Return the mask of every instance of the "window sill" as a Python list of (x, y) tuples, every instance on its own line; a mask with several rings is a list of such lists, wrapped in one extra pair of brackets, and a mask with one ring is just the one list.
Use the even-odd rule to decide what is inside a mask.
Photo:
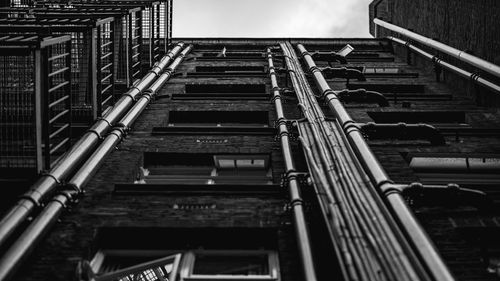
[(153, 135), (223, 135), (227, 134), (240, 135), (272, 135), (276, 134), (276, 129), (274, 128), (258, 126), (254, 127), (246, 126), (239, 127), (235, 126), (227, 127), (221, 126), (219, 127), (215, 126), (211, 127), (201, 126), (176, 126), (172, 127), (155, 127), (151, 130)]
[(178, 195), (187, 194), (201, 194), (205, 195), (230, 194), (253, 195), (281, 195), (283, 189), (277, 184), (247, 184), (243, 183), (237, 184), (209, 184), (211, 185), (203, 184), (143, 184), (119, 183), (115, 185), (114, 194), (142, 194), (146, 195), (153, 194), (160, 194), (165, 195), (174, 194)]

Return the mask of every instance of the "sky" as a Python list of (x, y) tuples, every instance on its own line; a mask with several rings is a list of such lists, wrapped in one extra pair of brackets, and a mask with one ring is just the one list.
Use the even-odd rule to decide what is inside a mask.
[(173, 31), (173, 37), (314, 37), (371, 37), (368, 32), (368, 5), (372, 0), (174, 0)]

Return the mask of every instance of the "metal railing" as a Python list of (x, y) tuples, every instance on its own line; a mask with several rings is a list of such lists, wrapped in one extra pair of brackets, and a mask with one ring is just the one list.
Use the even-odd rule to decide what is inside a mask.
[(461, 61), (469, 64), (475, 67), (491, 74), (496, 77), (500, 78), (500, 66), (494, 64), (482, 59), (459, 50), (437, 41), (418, 34), (409, 30), (387, 22), (377, 18), (376, 17), (373, 21), (377, 27), (378, 26), (383, 27), (391, 31), (395, 32), (404, 36), (421, 44), (451, 56)]

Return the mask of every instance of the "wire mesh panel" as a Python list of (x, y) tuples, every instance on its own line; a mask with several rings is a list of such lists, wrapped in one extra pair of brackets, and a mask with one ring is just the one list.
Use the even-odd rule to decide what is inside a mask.
[[(134, 39), (134, 45), (132, 42), (132, 32), (138, 33), (133, 37), (137, 37), (140, 31), (136, 29), (134, 18), (141, 15), (141, 7), (117, 7), (104, 5), (75, 3), (65, 5), (54, 2), (39, 2), (36, 9), (30, 9), (29, 11), (35, 18), (57, 18), (61, 17), (84, 18), (102, 18), (113, 17), (115, 22), (113, 31), (114, 37), (114, 62), (115, 84), (129, 88), (141, 73), (137, 73), (139, 66), (134, 64), (133, 60), (139, 61), (139, 55), (133, 56), (140, 52), (140, 48), (138, 39)], [(0, 15), (3, 11), (0, 7)]]
[(97, 75), (99, 80), (97, 92), (98, 90), (98, 111), (101, 112), (105, 109), (113, 104), (114, 70), (113, 66), (115, 61), (113, 56), (114, 52), (114, 42), (113, 25), (102, 25), (98, 30), (97, 38), (99, 42), (97, 46)]
[(34, 35), (0, 35), (0, 170), (27, 168), (40, 172), (45, 169), (49, 169), (55, 157), (62, 154), (69, 147), (71, 134), (70, 53), (70, 36), (50, 37), (41, 37)]
[[(113, 18), (100, 19), (88, 18), (84, 19), (76, 18), (65, 18), (61, 15), (59, 18), (33, 19), (0, 19), (0, 27), (13, 33), (21, 34), (25, 32), (50, 33), (58, 35), (61, 34), (67, 34), (71, 35), (71, 52), (72, 56), (71, 71), (71, 82), (73, 115), (73, 122), (86, 126), (92, 123), (96, 118), (100, 117), (104, 109), (101, 100), (110, 101), (109, 95), (112, 95), (114, 80), (114, 56), (113, 33)], [(106, 52), (101, 56), (103, 40), (106, 40), (104, 47)], [(102, 72), (97, 66), (106, 67)], [(104, 100), (100, 95), (105, 94)], [(103, 34), (103, 36), (98, 36), (98, 34)], [(105, 106), (110, 104), (106, 102)]]

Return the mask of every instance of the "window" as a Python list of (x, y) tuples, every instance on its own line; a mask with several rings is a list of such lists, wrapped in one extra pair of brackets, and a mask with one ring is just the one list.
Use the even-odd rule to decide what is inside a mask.
[(352, 82), (347, 85), (349, 90), (358, 89), (365, 89), (370, 91), (374, 91), (384, 93), (425, 93), (425, 88), (423, 84), (388, 84), (378, 83)]
[(272, 172), (269, 155), (261, 154), (200, 154), (178, 153), (146, 153), (144, 161), (144, 166), (139, 168), (137, 179), (134, 183), (141, 184), (206, 184), (210, 185), (217, 184), (237, 184), (244, 185), (259, 184), (269, 185), (273, 183)]
[(270, 135), (275, 134), (276, 129), (269, 126), (269, 113), (266, 111), (169, 111), (168, 124), (166, 127), (153, 127), (152, 134), (193, 134), (197, 135), (201, 134), (206, 135), (234, 134), (255, 135)]
[(407, 72), (400, 68), (394, 67), (364, 67), (363, 72), (364, 75), (368, 77), (375, 78), (416, 78), (418, 77), (418, 73), (414, 72)]
[(206, 98), (217, 99), (268, 99), (269, 95), (266, 90), (266, 84), (185, 84), (185, 92), (180, 94), (173, 94), (172, 99), (202, 99)]
[(180, 272), (180, 280), (273, 280), (279, 280), (279, 267), (277, 254), (273, 251), (192, 251), (185, 254), (181, 271)]
[(267, 111), (169, 111), (168, 126), (213, 126), (217, 127), (226, 126), (250, 126), (269, 127), (269, 119)]
[(188, 76), (195, 77), (204, 77), (225, 76), (251, 77), (261, 77), (266, 75), (265, 70), (263, 66), (196, 66), (195, 71), (188, 73)]
[(477, 155), (467, 156), (454, 156), (418, 155), (410, 158), (409, 165), (424, 184), (447, 184), (451, 182), (463, 185), (469, 187), (475, 186), (494, 185), (500, 184), (500, 156)]
[(82, 268), (87, 276), (88, 280), (103, 281), (164, 281), (175, 280), (177, 275), (182, 255), (178, 254), (168, 256), (152, 260), (150, 256), (135, 256), (121, 255), (117, 252), (99, 251), (90, 263), (84, 263)]
[(262, 52), (248, 51), (234, 51), (230, 49), (225, 48), (221, 48), (219, 52), (204, 52), (201, 57), (197, 57), (198, 62), (199, 61), (228, 60), (239, 60), (237, 61), (246, 60), (263, 60), (264, 56)]
[(113, 280), (126, 281), (152, 281), (161, 280), (165, 281), (176, 280), (249, 280), (280, 280), (278, 255), (275, 251), (265, 250), (197, 250), (185, 251), (154, 259), (163, 252), (165, 256), (170, 251), (100, 250), (91, 262), (85, 264), (83, 268), (88, 280), (103, 281)]
[(466, 118), (465, 112), (461, 111), (403, 111), (381, 112), (376, 112), (372, 111), (367, 113), (371, 119), (378, 123), (395, 123), (399, 122), (414, 123), (447, 124), (465, 124)]

